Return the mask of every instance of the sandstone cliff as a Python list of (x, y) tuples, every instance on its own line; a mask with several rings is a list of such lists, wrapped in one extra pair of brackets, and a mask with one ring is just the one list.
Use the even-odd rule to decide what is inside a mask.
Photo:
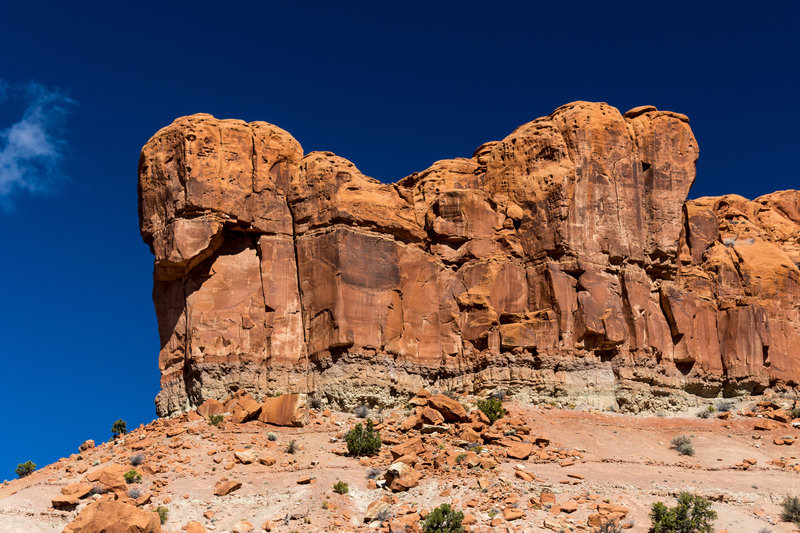
[(573, 396), (634, 409), (672, 403), (683, 394), (728, 395), (798, 385), (800, 369), (800, 192), (786, 190), (750, 201), (734, 195), (685, 201), (695, 176), (698, 146), (685, 116), (641, 106), (624, 114), (603, 103), (575, 102), (520, 127), (503, 140), (482, 145), (472, 157), (440, 161), (391, 185), (362, 175), (354, 164), (329, 152), (306, 153), (291, 135), (270, 123), (215, 119), (206, 113), (184, 117), (158, 132), (144, 147), (138, 167), (141, 233), (155, 255), (154, 297), (161, 341), (162, 389), (156, 401), (159, 415), (173, 414), (240, 389), (256, 394), (317, 391), (342, 404), (416, 391), (423, 385), (469, 391), (506, 386), (532, 398)]

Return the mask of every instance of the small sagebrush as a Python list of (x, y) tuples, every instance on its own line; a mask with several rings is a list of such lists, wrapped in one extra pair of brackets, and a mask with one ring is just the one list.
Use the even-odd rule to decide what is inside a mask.
[(156, 511), (159, 516), (159, 517), (161, 524), (163, 524), (167, 521), (169, 512), (168, 508), (167, 508), (163, 506), (158, 506), (156, 510)]
[(314, 394), (309, 396), (308, 400), (309, 404), (310, 407), (314, 409), (319, 409), (322, 407), (323, 401), (321, 397)]
[(340, 481), (337, 481), (333, 486), (333, 491), (339, 494), (345, 494), (349, 492), (349, 488), (348, 483)]
[(354, 413), (356, 417), (361, 418), (363, 419), (368, 417), (370, 413), (370, 408), (366, 405), (359, 405), (354, 409)]
[(722, 413), (724, 412), (728, 412), (732, 411), (735, 405), (734, 401), (729, 401), (725, 400), (727, 401), (722, 401), (717, 403), (716, 407), (717, 411)]
[(781, 513), (781, 519), (786, 522), (793, 522), (795, 525), (800, 526), (800, 497), (794, 496), (787, 496), (781, 503), (782, 510)]
[(215, 426), (217, 426), (224, 421), (224, 416), (220, 414), (209, 415), (209, 424)]
[(139, 453), (134, 455), (130, 457), (130, 464), (133, 466), (138, 466), (142, 464), (144, 462), (145, 458), (144, 454)]
[(692, 440), (691, 438), (685, 435), (681, 435), (672, 439), (671, 444), (671, 448), (676, 450), (682, 455), (690, 456), (694, 456), (695, 452)]
[(97, 495), (101, 495), (105, 494), (109, 492), (109, 489), (103, 486), (104, 485), (95, 484), (89, 493), (90, 496)]
[(489, 398), (485, 400), (477, 400), (477, 406), (489, 419), (492, 424), (497, 420), (505, 416), (506, 412), (503, 406), (503, 401), (498, 398)]
[(130, 498), (135, 500), (141, 496), (142, 492), (140, 489), (136, 488), (132, 488), (128, 491), (128, 495)]
[(623, 528), (619, 520), (610, 520), (601, 524), (596, 531), (596, 533), (623, 533)]
[(291, 440), (289, 444), (286, 449), (286, 453), (293, 454), (295, 454), (298, 450), (299, 452), (299, 447), (297, 444), (295, 440)]
[(267, 436), (268, 440), (271, 441), (276, 441), (277, 439), (277, 434), (273, 432), (269, 432)]
[(707, 419), (712, 417), (716, 411), (716, 410), (715, 406), (711, 405), (710, 404), (707, 408), (701, 411), (696, 415), (701, 418)]

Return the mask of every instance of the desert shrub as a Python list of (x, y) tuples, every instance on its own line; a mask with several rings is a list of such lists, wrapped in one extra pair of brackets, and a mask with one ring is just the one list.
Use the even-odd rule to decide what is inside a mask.
[(130, 464), (133, 466), (137, 466), (141, 465), (144, 461), (145, 457), (144, 454), (139, 453), (134, 455), (130, 457)]
[(485, 400), (477, 400), (477, 406), (489, 419), (491, 423), (503, 417), (506, 413), (503, 407), (503, 400), (496, 398), (489, 398)]
[(329, 509), (329, 504), (327, 500), (323, 501), (322, 506), (321, 504), (322, 509)]
[(423, 527), (423, 533), (462, 533), (464, 529), (461, 524), (464, 516), (463, 512), (455, 512), (448, 503), (444, 503), (432, 511), (425, 520)]
[(29, 475), (35, 471), (37, 465), (29, 460), (24, 463), (19, 463), (15, 471), (19, 478), (25, 477)]
[(468, 454), (464, 453), (460, 453), (455, 457), (455, 461), (458, 465), (459, 464), (466, 458)]
[(158, 506), (156, 510), (156, 511), (159, 516), (159, 517), (161, 524), (163, 524), (167, 521), (169, 512), (168, 508), (167, 508), (163, 506)]
[(469, 450), (472, 451), (477, 454), (481, 454), (482, 450), (483, 452), (483, 448), (481, 445), (477, 444), (470, 446)]
[(442, 393), (444, 394), (444, 395), (452, 399), (457, 400), (459, 396), (457, 392), (453, 389), (448, 389)]
[(101, 495), (105, 494), (109, 492), (109, 489), (101, 485), (97, 484), (95, 484), (91, 490), (89, 494), (90, 496), (97, 495)]
[(315, 394), (313, 394), (309, 396), (308, 400), (310, 407), (314, 409), (318, 409), (322, 407), (323, 402), (321, 397), (320, 397)]
[(130, 498), (135, 500), (141, 496), (142, 492), (140, 489), (135, 488), (131, 488), (128, 492), (128, 495)]
[(111, 430), (112, 438), (117, 439), (118, 437), (127, 433), (127, 426), (125, 420), (119, 419), (113, 423)]
[(224, 416), (220, 414), (209, 415), (209, 423), (214, 426), (217, 426), (224, 421)]
[(800, 407), (794, 406), (793, 407), (789, 412), (790, 416), (794, 419), (800, 418)]
[(788, 522), (792, 522), (799, 526), (800, 526), (800, 497), (794, 496), (787, 496), (781, 503), (782, 510), (781, 513), (781, 520)]
[(379, 477), (383, 472), (380, 468), (377, 468), (373, 467), (368, 469), (367, 474), (367, 479), (375, 479)]
[(726, 401), (721, 401), (717, 403), (716, 408), (717, 411), (722, 412), (729, 412), (733, 409), (735, 405), (733, 401), (725, 400)]
[(299, 449), (299, 446), (297, 445), (295, 440), (291, 440), (289, 444), (286, 449), (286, 453), (292, 454), (296, 453)]
[(141, 481), (142, 477), (140, 473), (132, 469), (124, 473), (124, 477), (125, 481), (129, 484)]
[(694, 456), (695, 452), (691, 438), (684, 435), (672, 438), (671, 444), (671, 448), (677, 450), (681, 455)]
[(382, 443), (379, 432), (375, 431), (372, 420), (367, 420), (366, 428), (359, 423), (351, 430), (346, 434), (345, 438), (349, 454), (353, 456), (372, 456), (377, 454), (381, 447)]
[(376, 519), (378, 523), (383, 523), (391, 519), (393, 515), (392, 514), (391, 508), (386, 507), (382, 510), (376, 515)]
[(708, 405), (707, 408), (699, 412), (698, 412), (697, 416), (701, 418), (707, 419), (712, 417), (716, 411), (716, 409), (714, 405)]
[(333, 486), (333, 491), (339, 494), (345, 494), (349, 492), (349, 488), (348, 483), (340, 481), (337, 481)]
[(657, 502), (653, 504), (650, 515), (652, 522), (650, 533), (709, 533), (713, 532), (712, 522), (717, 518), (717, 513), (711, 509), (711, 502), (706, 499), (683, 491), (678, 498), (678, 506), (669, 509), (663, 502)]
[(267, 436), (268, 440), (271, 441), (276, 441), (277, 439), (277, 434), (273, 432), (269, 432)]
[(608, 520), (600, 525), (596, 531), (596, 533), (623, 533), (623, 528), (619, 520)]
[(366, 418), (370, 415), (370, 410), (368, 406), (363, 404), (358, 406), (354, 409), (354, 414), (359, 418)]

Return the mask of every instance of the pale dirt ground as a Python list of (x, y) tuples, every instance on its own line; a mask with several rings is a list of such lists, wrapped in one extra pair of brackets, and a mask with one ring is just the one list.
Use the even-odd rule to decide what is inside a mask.
[[(711, 498), (720, 517), (715, 523), (716, 531), (758, 533), (764, 528), (775, 533), (796, 531), (791, 524), (779, 522), (780, 502), (787, 494), (800, 495), (800, 473), (767, 464), (772, 458), (800, 456), (800, 440), (791, 446), (775, 446), (772, 438), (799, 434), (800, 430), (784, 425), (773, 431), (754, 431), (755, 418), (735, 417), (731, 420), (701, 419), (689, 414), (679, 417), (636, 417), (618, 414), (552, 409), (509, 402), (512, 411), (525, 417), (534, 435), (549, 438), (553, 445), (584, 452), (574, 466), (561, 467), (557, 462), (503, 461), (496, 469), (469, 473), (453, 469), (448, 472), (425, 473), (418, 486), (396, 496), (395, 510), (406, 504), (429, 510), (446, 501), (478, 518), (472, 531), (543, 531), (547, 510), (528, 508), (528, 498), (550, 488), (559, 503), (580, 495), (593, 494), (629, 508), (630, 532), (645, 532), (649, 526), (648, 511), (653, 502), (660, 500), (673, 506), (673, 496), (684, 489)], [(274, 520), (277, 531), (380, 531), (379, 525), (361, 523), (368, 503), (390, 493), (382, 489), (367, 489), (367, 471), (373, 466), (385, 468), (390, 462), (388, 457), (375, 458), (372, 465), (362, 465), (359, 460), (332, 453), (345, 447), (338, 437), (355, 423), (351, 415), (336, 413), (327, 418), (318, 413), (307, 428), (274, 428), (255, 422), (239, 425), (227, 423), (212, 429), (205, 420), (177, 422), (190, 430), (168, 439), (164, 427), (138, 429), (127, 436), (124, 443), (105, 444), (82, 454), (70, 456), (29, 476), (0, 486), (0, 533), (34, 533), (60, 531), (86, 504), (71, 512), (54, 510), (49, 503), (65, 484), (83, 480), (82, 467), (92, 470), (114, 462), (124, 463), (134, 452), (129, 447), (143, 435), (154, 440), (144, 464), (164, 471), (147, 475), (137, 487), (155, 492), (151, 503), (160, 505), (168, 498), (169, 517), (163, 531), (179, 533), (189, 520), (199, 520), (209, 531), (228, 532), (238, 520), (247, 519), (259, 530), (265, 520)], [(502, 513), (503, 501), (490, 501), (470, 510), (464, 506), (470, 498), (488, 499), (476, 483), (481, 478), (492, 486), (489, 493), (517, 494), (526, 517), (492, 527), (487, 511), (494, 507)], [(273, 456), (278, 462), (271, 466), (233, 463), (232, 451), (248, 446), (259, 455)], [(668, 447), (672, 437), (683, 434), (694, 436), (695, 457), (684, 457)], [(577, 531), (587, 531), (588, 503), (570, 515), (561, 514), (556, 517)], [(214, 484), (223, 477), (243, 482), (242, 488), (224, 497), (213, 496)], [(537, 477), (528, 483), (513, 476), (517, 463)], [(349, 494), (335, 495), (330, 488), (338, 479), (349, 483)], [(745, 471), (732, 468), (745, 457), (758, 460), (756, 465)], [(292, 456), (285, 452), (286, 445), (294, 438), (303, 449)], [(296, 484), (304, 475), (316, 478), (309, 486)], [(269, 431), (277, 433), (277, 442), (267, 441)], [(581, 482), (567, 476), (570, 472), (585, 477)], [(204, 511), (215, 511), (212, 519), (203, 518)]]

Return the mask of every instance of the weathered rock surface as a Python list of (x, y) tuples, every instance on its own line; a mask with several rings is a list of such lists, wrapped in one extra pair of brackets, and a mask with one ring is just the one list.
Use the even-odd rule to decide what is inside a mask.
[(126, 503), (110, 500), (97, 501), (90, 504), (80, 512), (73, 522), (66, 526), (63, 533), (158, 533), (162, 532), (159, 517), (156, 513), (143, 510)]
[(161, 340), (162, 389), (156, 401), (159, 414), (166, 416), (244, 390), (259, 399), (276, 392), (324, 391), (331, 401), (351, 404), (385, 392), (409, 394), (426, 385), (470, 391), (504, 386), (538, 397), (575, 394), (628, 407), (651, 387), (706, 395), (757, 392), (769, 386), (795, 386), (800, 378), (800, 358), (791, 348), (800, 342), (800, 192), (783, 190), (751, 201), (734, 195), (685, 201), (695, 177), (698, 146), (685, 116), (644, 106), (623, 114), (607, 104), (575, 102), (522, 126), (501, 141), (483, 144), (470, 159), (443, 160), (392, 185), (364, 176), (351, 162), (327, 152), (304, 153), (292, 135), (268, 123), (221, 120), (202, 114), (181, 118), (157, 133), (143, 148), (139, 168), (141, 234), (155, 255), (154, 296)]

